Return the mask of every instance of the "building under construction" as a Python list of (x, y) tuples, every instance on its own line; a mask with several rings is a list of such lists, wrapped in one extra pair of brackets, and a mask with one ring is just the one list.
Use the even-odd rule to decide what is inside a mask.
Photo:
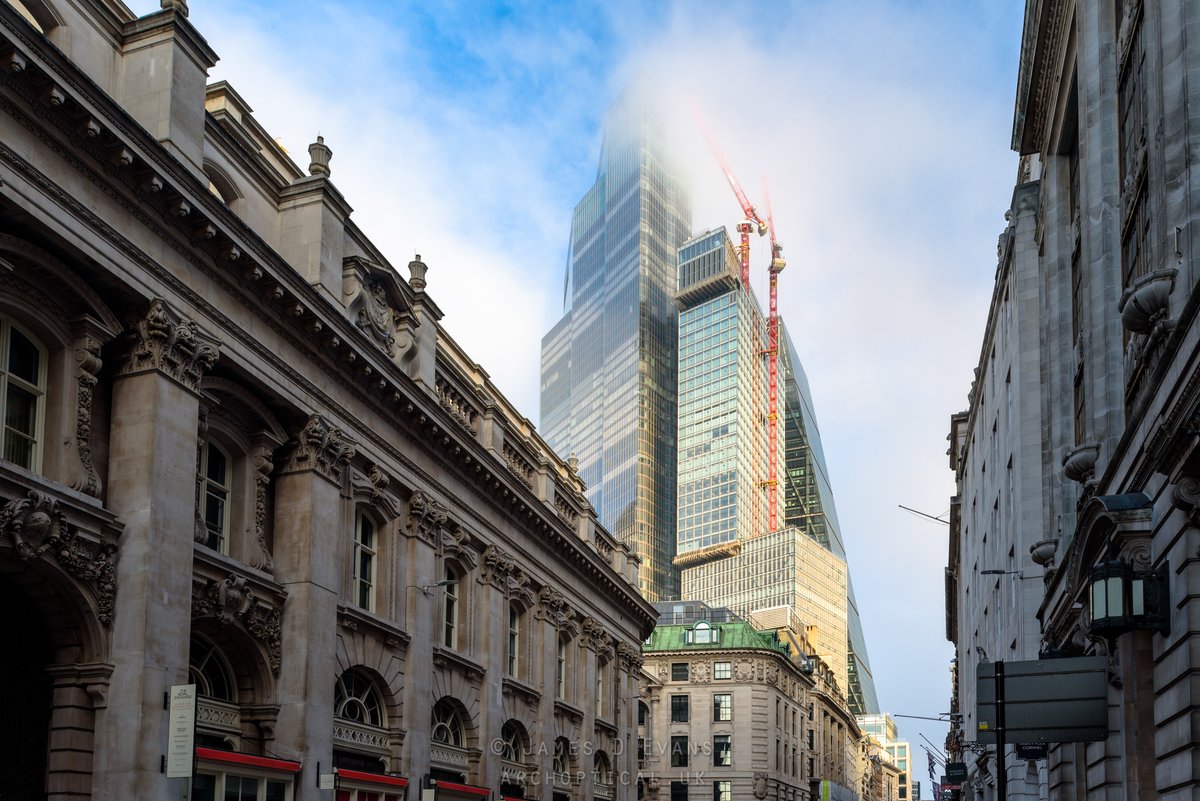
[[(813, 637), (823, 659), (832, 667), (855, 715), (879, 711), (829, 481), (807, 380), (787, 331), (776, 315), (778, 409), (770, 403), (771, 322), (742, 275), (743, 248), (722, 228), (706, 232), (686, 242), (679, 250), (677, 303), (679, 307), (677, 482), (677, 564), (681, 569), (681, 597), (729, 607), (741, 614), (766, 606), (789, 605), (820, 631)], [(826, 573), (839, 575), (837, 598), (830, 599), (828, 583), (815, 578)], [(771, 450), (783, 457), (772, 472)], [(822, 547), (815, 550), (805, 545), (812, 540)], [(778, 260), (779, 247), (772, 246), (773, 259)], [(769, 425), (775, 413), (781, 424)]]

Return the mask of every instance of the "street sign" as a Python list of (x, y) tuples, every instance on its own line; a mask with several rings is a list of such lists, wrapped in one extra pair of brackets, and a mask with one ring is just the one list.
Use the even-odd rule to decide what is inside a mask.
[(1048, 755), (1048, 747), (1047, 743), (1017, 743), (1015, 746), (1016, 757), (1028, 760), (1045, 759)]
[[(1053, 743), (1102, 741), (1108, 737), (1108, 661), (1105, 656), (1037, 660), (1004, 663), (1002, 697), (1005, 724), (1004, 741), (1008, 743)], [(977, 740), (987, 743), (997, 743), (996, 663), (984, 662), (979, 664), (977, 678), (978, 723)]]

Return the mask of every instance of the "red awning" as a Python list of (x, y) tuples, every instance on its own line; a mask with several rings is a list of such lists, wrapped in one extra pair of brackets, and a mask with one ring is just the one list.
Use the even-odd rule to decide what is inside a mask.
[(440, 780), (434, 780), (434, 785), (436, 789), (484, 797), (489, 796), (491, 792), (489, 788), (456, 783)]
[(335, 772), (340, 777), (351, 781), (402, 788), (408, 787), (408, 778), (340, 768), (336, 768)]
[(287, 773), (298, 773), (301, 768), (301, 762), (270, 758), (204, 747), (196, 747), (195, 752), (197, 759), (216, 762), (267, 769)]

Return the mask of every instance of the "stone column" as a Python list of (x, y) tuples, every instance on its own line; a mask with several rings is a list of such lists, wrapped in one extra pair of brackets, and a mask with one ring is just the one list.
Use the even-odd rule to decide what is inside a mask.
[[(409, 497), (404, 554), (404, 594), (405, 614), (403, 626), (410, 636), (406, 660), (408, 667), (404, 693), (404, 726), (407, 731), (405, 753), (402, 763), (412, 785), (417, 786), (430, 769), (430, 740), (433, 704), (433, 648), (441, 627), (441, 587), (425, 589), (443, 577), (437, 573), (436, 543), (448, 518), (446, 507), (418, 489)], [(409, 792), (420, 794), (420, 787)]]
[(634, 801), (637, 797), (638, 764), (637, 760), (638, 732), (637, 720), (640, 691), (639, 676), (643, 660), (640, 648), (623, 642), (616, 645), (618, 691), (617, 736), (622, 745), (622, 751), (614, 757), (615, 801)]
[(283, 610), (281, 666), (277, 695), (280, 709), (273, 748), (279, 756), (305, 762), (303, 778), (295, 787), (295, 801), (331, 800), (333, 793), (316, 789), (317, 762), (324, 773), (331, 769), (337, 609), (348, 538), (345, 530), (341, 489), (345, 468), (355, 452), (355, 444), (320, 416), (312, 415), (294, 440), (275, 484), (275, 575), (289, 593)]
[(481, 640), (474, 652), (485, 669), (483, 694), (486, 704), (481, 705), (479, 727), (479, 747), (482, 753), (479, 775), (480, 784), (498, 791), (501, 775), (500, 757), (491, 745), (500, 737), (505, 718), (503, 684), (503, 679), (507, 672), (507, 642), (509, 613), (508, 580), (515, 568), (515, 562), (510, 555), (492, 545), (484, 550), (478, 584), (478, 595), (474, 603), (480, 626)]
[(108, 506), (125, 523), (116, 562), (117, 588), (114, 611), (111, 691), (97, 758), (96, 798), (101, 799), (179, 799), (184, 781), (167, 779), (159, 767), (167, 748), (167, 716), (163, 700), (171, 685), (186, 683), (188, 671), (196, 465), (200, 378), (218, 359), (217, 344), (201, 338), (193, 322), (174, 313), (158, 298), (128, 336), (131, 342), (113, 384), (110, 443)]

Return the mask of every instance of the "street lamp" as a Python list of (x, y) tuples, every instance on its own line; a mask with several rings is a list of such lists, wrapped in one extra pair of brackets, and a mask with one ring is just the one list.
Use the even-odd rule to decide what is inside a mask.
[(1150, 629), (1166, 635), (1169, 631), (1167, 568), (1165, 564), (1156, 570), (1138, 571), (1121, 558), (1096, 564), (1089, 573), (1089, 603), (1091, 618), (1089, 633), (1113, 638), (1134, 629)]
[(456, 583), (454, 579), (446, 579), (430, 584), (413, 584), (407, 585), (405, 589), (419, 588), (426, 596), (430, 595), (430, 591), (435, 588), (444, 587)]

